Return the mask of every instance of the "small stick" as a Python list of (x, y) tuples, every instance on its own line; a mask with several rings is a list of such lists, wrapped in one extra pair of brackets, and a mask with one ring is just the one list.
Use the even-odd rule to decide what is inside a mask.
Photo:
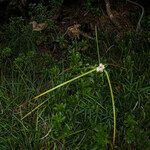
[(130, 0), (126, 0), (129, 2), (141, 8), (142, 12), (138, 22), (137, 25), (136, 31), (138, 32), (140, 30), (141, 26), (141, 21), (144, 15), (144, 7), (141, 5), (137, 3)]

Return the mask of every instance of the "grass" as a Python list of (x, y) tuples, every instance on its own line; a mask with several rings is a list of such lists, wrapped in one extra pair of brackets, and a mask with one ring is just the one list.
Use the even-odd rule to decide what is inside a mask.
[[(148, 38), (149, 32), (144, 30), (142, 33), (129, 32), (125, 32), (119, 39), (117, 35), (99, 31), (96, 35), (98, 41), (91, 43), (87, 40), (75, 40), (57, 42), (55, 46), (60, 48), (63, 51), (55, 58), (51, 52), (46, 52), (40, 53), (31, 48), (27, 45), (24, 47), (28, 47), (27, 51), (16, 49), (17, 42), (14, 49), (13, 45), (5, 43), (0, 47), (0, 65), (1, 69), (0, 88), (0, 149), (79, 149), (84, 150), (111, 149), (116, 142), (116, 149), (149, 149), (149, 137), (150, 133), (149, 128), (149, 107), (150, 89), (149, 72), (150, 74), (149, 59), (150, 56)], [(94, 73), (98, 64), (97, 57), (97, 53), (96, 49), (100, 50), (98, 57), (101, 62), (107, 65), (105, 74)], [(58, 35), (53, 34), (47, 36), (57, 40), (59, 39)], [(91, 47), (85, 51), (80, 51), (82, 45)], [(40, 97), (33, 98), (44, 91), (47, 91)], [(39, 35), (33, 36), (33, 39), (38, 39)], [(107, 81), (110, 81), (107, 72), (109, 73), (111, 80), (111, 84)], [(114, 97), (110, 91), (112, 85)], [(58, 90), (52, 89), (48, 92), (47, 90), (54, 87)], [(68, 46), (63, 47), (61, 46), (68, 43)], [(116, 110), (114, 107), (115, 100)], [(112, 142), (112, 134), (114, 136)], [(93, 67), (95, 68), (88, 72)], [(79, 81), (75, 79), (80, 78)], [(31, 114), (26, 116), (29, 112)], [(32, 37), (29, 38), (30, 42)], [(29, 34), (25, 34), (23, 37)], [(111, 96), (113, 101), (111, 102)]]
[[(110, 95), (106, 81), (106, 77), (96, 74), (90, 74), (85, 77), (66, 86), (42, 97), (37, 100), (32, 99), (34, 96), (50, 87), (55, 87), (54, 86), (64, 82), (78, 74), (86, 72), (87, 67), (82, 60), (82, 67), (79, 67), (77, 62), (74, 64), (71, 63), (72, 70), (66, 72), (63, 67), (63, 60), (57, 63), (50, 56), (47, 60), (47, 53), (41, 58), (35, 53), (31, 58), (31, 52), (28, 55), (20, 56), (12, 62), (6, 62), (4, 67), (2, 67), (1, 78), (1, 127), (1, 142), (0, 144), (2, 149), (12, 149), (16, 148), (33, 149), (51, 147), (59, 148), (60, 146), (69, 149), (89, 149), (93, 148), (98, 149), (102, 147), (106, 149), (107, 145), (111, 143), (111, 133), (113, 129), (112, 123), (113, 125), (112, 111), (110, 99)], [(135, 142), (141, 139), (140, 135), (137, 139), (137, 133), (148, 139), (148, 134), (142, 127), (148, 118), (142, 119), (143, 115), (147, 115), (147, 105), (150, 89), (147, 78), (149, 69), (145, 66), (148, 62), (144, 60), (137, 59), (137, 55), (130, 53), (130, 57), (129, 55), (124, 56), (123, 63), (118, 66), (111, 68), (111, 77), (114, 90), (117, 112), (117, 145), (123, 148), (124, 147), (120, 143), (127, 144), (130, 149), (133, 143), (140, 146), (141, 145)], [(35, 112), (23, 120), (20, 119), (41, 103), (46, 103)], [(145, 67), (143, 73), (138, 75), (138, 67), (137, 63), (142, 63)], [(123, 117), (131, 115), (134, 123), (129, 124), (129, 120), (125, 121)], [(124, 130), (126, 129), (126, 134), (124, 137)], [(136, 129), (133, 133), (130, 131)], [(144, 143), (145, 147), (148, 143)], [(135, 65), (135, 60), (138, 60)], [(81, 57), (78, 61), (81, 61)], [(69, 68), (70, 59), (68, 65)], [(40, 64), (36, 63), (40, 61)]]

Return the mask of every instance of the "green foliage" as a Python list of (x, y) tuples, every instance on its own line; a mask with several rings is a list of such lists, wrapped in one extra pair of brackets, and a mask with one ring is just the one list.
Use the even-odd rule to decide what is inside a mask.
[(129, 115), (124, 122), (125, 126), (127, 130), (126, 129), (126, 134), (124, 138), (125, 141), (129, 144), (134, 143), (132, 142), (136, 141), (136, 139), (134, 131), (137, 126), (137, 122), (134, 120), (134, 116)]
[(30, 68), (30, 64), (31, 64), (33, 60), (31, 59), (34, 59), (35, 55), (35, 52), (33, 51), (28, 52), (26, 55), (24, 53), (20, 54), (19, 55), (18, 57), (14, 59), (13, 64), (14, 62), (14, 66), (15, 68), (20, 67), (18, 68), (23, 69), (25, 65), (27, 68), (29, 66)]
[(142, 24), (145, 30), (146, 29), (150, 29), (150, 15), (149, 15), (145, 17), (142, 22), (144, 24)]
[(76, 66), (80, 64), (80, 59), (81, 57), (79, 52), (72, 48), (71, 48), (69, 52), (69, 54), (70, 58), (69, 56), (70, 61), (70, 65), (72, 66), (70, 66), (71, 68), (75, 65)]
[(34, 51), (36, 48), (36, 41), (38, 33), (33, 32), (31, 26), (26, 24), (24, 19), (20, 17), (15, 17), (17, 18), (11, 18), (9, 24), (10, 25), (4, 26), (4, 33), (2, 38), (12, 50), (16, 55), (19, 52), (17, 51), (21, 52)]
[(52, 15), (50, 11), (49, 12), (46, 6), (45, 6), (41, 3), (37, 4), (39, 5), (31, 5), (30, 8), (29, 14), (31, 17), (33, 21), (37, 21), (38, 23), (42, 23), (47, 21), (48, 19), (48, 17), (49, 19), (51, 15)]
[(150, 145), (146, 139), (148, 140), (148, 134), (144, 132), (143, 128), (142, 130), (139, 124), (135, 119), (136, 119), (135, 116), (134, 116), (131, 114), (129, 114), (124, 121), (124, 122), (125, 131), (124, 140), (127, 145), (125, 146), (129, 148), (127, 149), (132, 149), (132, 145), (133, 146), (137, 147), (135, 148), (139, 150), (142, 149), (147, 149), (149, 146)]
[(51, 5), (54, 7), (56, 7), (56, 8), (61, 6), (64, 0), (49, 0)]
[(0, 53), (1, 59), (5, 59), (10, 56), (11, 56), (12, 52), (11, 48), (7, 47), (6, 47), (2, 49), (1, 49)]
[[(1, 67), (0, 87), (0, 149), (77, 149), (89, 150), (110, 149), (112, 144), (113, 123), (112, 110), (112, 105), (110, 99), (110, 93), (105, 76), (97, 74), (90, 74), (84, 77), (54, 91), (36, 100), (32, 98), (46, 90), (51, 88), (89, 70), (93, 66), (98, 65), (96, 47), (95, 41), (91, 41), (86, 39), (69, 40), (57, 30), (56, 26), (52, 20), (47, 18), (55, 13), (50, 12), (50, 8), (54, 7), (58, 8), (64, 1), (48, 1), (54, 6), (44, 6), (44, 1), (30, 9), (31, 21), (36, 21), (40, 23), (47, 22), (49, 27), (44, 31), (38, 32), (33, 31), (29, 22), (20, 17), (10, 19), (9, 23), (1, 27), (0, 38), (1, 43), (0, 48), (0, 69)], [(149, 129), (150, 107), (149, 109), (150, 87), (150, 83), (149, 79), (150, 69), (149, 32), (146, 27), (148, 27), (148, 19), (142, 23), (145, 27), (142, 33), (129, 32), (125, 32), (120, 35), (116, 32), (110, 32), (98, 31), (98, 40), (100, 52), (100, 58), (102, 63), (109, 62), (107, 68), (109, 72), (114, 91), (117, 117), (117, 149), (143, 149), (148, 150), (150, 146), (149, 136), (150, 134)], [(29, 116), (23, 120), (20, 119), (44, 101), (47, 101)], [(88, 0), (85, 5), (88, 9), (92, 9), (93, 3)], [(41, 45), (45, 48), (45, 52), (38, 50)]]
[(96, 140), (96, 144), (94, 145), (96, 145), (95, 149), (99, 149), (106, 150), (107, 148), (107, 144), (109, 143), (108, 136), (108, 129), (107, 125), (103, 124), (99, 124), (101, 125), (96, 125), (95, 130), (96, 130), (96, 134), (95, 138), (96, 136), (95, 142)]
[(85, 4), (85, 8), (88, 10), (90, 10), (92, 8), (92, 4), (91, 0), (86, 0)]

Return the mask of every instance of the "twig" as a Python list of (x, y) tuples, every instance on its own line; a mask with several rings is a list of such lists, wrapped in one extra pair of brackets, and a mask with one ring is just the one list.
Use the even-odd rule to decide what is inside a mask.
[(139, 20), (137, 24), (136, 31), (138, 32), (140, 30), (141, 26), (141, 21), (144, 15), (144, 7), (141, 5), (137, 3), (130, 0), (126, 0), (129, 2), (141, 8), (142, 12), (140, 16)]
[(121, 29), (122, 28), (120, 24), (120, 22), (118, 22), (118, 18), (119, 14), (115, 11), (112, 11), (110, 1), (109, 0), (105, 0), (106, 10), (107, 14), (114, 25)]
[(86, 38), (90, 39), (91, 40), (96, 40), (94, 38), (81, 31), (80, 30), (80, 34)]

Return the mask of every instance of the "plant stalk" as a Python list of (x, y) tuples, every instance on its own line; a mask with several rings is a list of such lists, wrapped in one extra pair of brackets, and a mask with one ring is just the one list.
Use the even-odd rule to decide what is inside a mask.
[(108, 73), (105, 69), (104, 71), (106, 75), (109, 86), (110, 90), (111, 97), (112, 101), (113, 113), (113, 119), (114, 123), (113, 132), (113, 149), (115, 147), (116, 133), (116, 113), (115, 104), (113, 92), (110, 80)]

